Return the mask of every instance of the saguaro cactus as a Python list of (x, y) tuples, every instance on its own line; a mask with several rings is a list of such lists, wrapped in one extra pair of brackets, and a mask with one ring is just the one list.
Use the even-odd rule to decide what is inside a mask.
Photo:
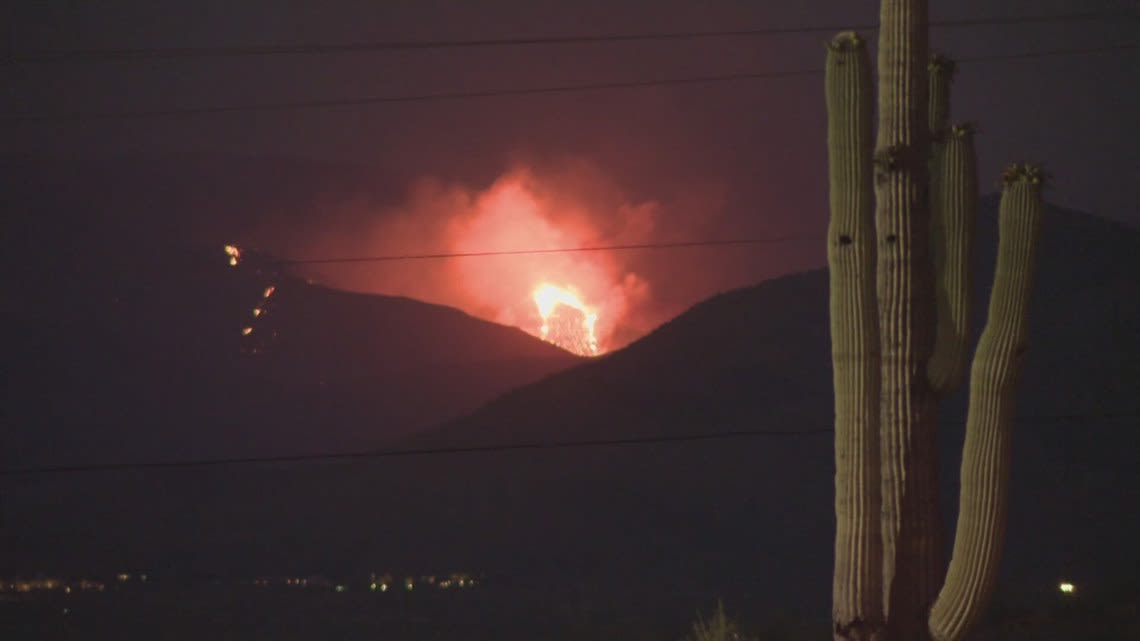
[(877, 490), (879, 458), (879, 364), (878, 322), (875, 304), (875, 231), (873, 218), (872, 157), (873, 138), (871, 72), (864, 44), (854, 33), (839, 34), (831, 43), (824, 76), (829, 120), (828, 131), (831, 215), (828, 236), (828, 256), (830, 267), (830, 307), (836, 423), (836, 532), (833, 618), (869, 630), (880, 630), (883, 624), (881, 577), (883, 552), (880, 540), (880, 495)]
[(874, 150), (870, 149), (872, 87), (864, 42), (852, 32), (841, 33), (829, 44), (826, 77), (831, 213), (828, 243), (831, 291), (830, 309), (836, 417), (836, 561), (833, 588), (834, 639), (847, 641), (859, 639), (959, 641), (980, 613), (994, 584), (1004, 530), (1014, 392), (1025, 347), (1025, 330), (1041, 210), (1041, 171), (1017, 164), (1006, 173), (1000, 215), (999, 256), (987, 324), (973, 362), (958, 521), (953, 555), (947, 572), (938, 504), (936, 421), (938, 399), (961, 384), (968, 358), (971, 275), (969, 263), (976, 191), (972, 126), (947, 127), (952, 63), (938, 57), (927, 65), (926, 0), (882, 0), (879, 48), (878, 134)]

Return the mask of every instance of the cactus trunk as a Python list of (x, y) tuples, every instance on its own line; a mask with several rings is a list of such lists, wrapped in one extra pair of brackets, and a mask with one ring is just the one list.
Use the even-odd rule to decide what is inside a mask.
[(1028, 306), (1032, 287), (1042, 208), (1040, 174), (1032, 169), (1016, 167), (1008, 173), (1000, 207), (998, 256), (987, 321), (972, 365), (968, 416), (961, 471), (960, 507), (952, 558), (943, 588), (930, 613), (930, 632), (936, 641), (960, 641), (976, 621), (995, 584), (1005, 530), (1012, 429), (1018, 379), (1027, 345)]
[(937, 502), (936, 401), (925, 371), (933, 348), (934, 286), (929, 243), (929, 158), (927, 63), (927, 9), (925, 0), (882, 0), (880, 14), (878, 123), (876, 194), (876, 223), (878, 239), (877, 280), (881, 357), (882, 402), (880, 419), (884, 594), (886, 616), (902, 639), (920, 639), (926, 630), (925, 617), (940, 582), (943, 563), (942, 528)]
[(872, 185), (873, 97), (870, 63), (864, 42), (851, 32), (839, 35), (830, 43), (824, 77), (828, 112), (828, 149), (831, 181), (830, 190), (831, 217), (828, 234), (831, 334), (835, 397), (836, 533), (833, 590), (834, 639), (840, 641), (882, 639), (883, 627), (881, 576), (882, 558), (879, 493), (875, 491), (879, 482), (879, 370), (878, 321), (875, 311), (875, 239)]

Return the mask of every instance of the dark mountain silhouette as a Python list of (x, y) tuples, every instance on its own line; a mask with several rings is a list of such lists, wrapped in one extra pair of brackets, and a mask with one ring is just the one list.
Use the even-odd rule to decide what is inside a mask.
[[(406, 447), (688, 435), (707, 435), (742, 429), (771, 429), (779, 434), (641, 445), (395, 457), (311, 465), (130, 472), (24, 479), (9, 494), (9, 533), (3, 545), (25, 564), (99, 563), (172, 572), (365, 571), (384, 568), (414, 572), (461, 567), (489, 573), (491, 580), (524, 588), (529, 608), (571, 602), (582, 596), (684, 623), (696, 606), (720, 595), (755, 619), (780, 610), (826, 619), (832, 552), (833, 464), (830, 429), (832, 416), (826, 270), (816, 270), (712, 297), (626, 349), (513, 390), (473, 413), (403, 443)], [(1136, 381), (1140, 379), (1140, 282), (1140, 232), (1080, 214), (1053, 209), (1046, 218), (1031, 322), (1032, 346), (1021, 390), (1003, 590), (1049, 584), (1063, 575), (1083, 584), (1136, 573), (1140, 560), (1134, 544), (1140, 529), (1132, 507), (1140, 497), (1140, 469), (1136, 464)], [(950, 524), (962, 431), (963, 394), (944, 406), (942, 473)], [(979, 223), (977, 330), (984, 316), (996, 242), (995, 198), (985, 198)]]
[(57, 299), (44, 306), (21, 303), (7, 324), (18, 340), (8, 351), (12, 369), (6, 401), (9, 424), (8, 465), (28, 466), (30, 461), (69, 462), (334, 451), (372, 447), (471, 410), (501, 392), (576, 363), (575, 358), (518, 330), (476, 319), (457, 310), (406, 299), (341, 292), (242, 266), (231, 271), (220, 248), (173, 255), (121, 273), (83, 276), (81, 292), (54, 289)]
[[(580, 555), (592, 546), (581, 543), (582, 523), (610, 525), (605, 541), (615, 545), (603, 562), (678, 568), (687, 563), (737, 579), (739, 588), (757, 590), (755, 574), (781, 577), (780, 598), (812, 594), (824, 608), (830, 567), (832, 473), (830, 436), (809, 433), (831, 425), (831, 391), (826, 272), (822, 270), (774, 280), (707, 300), (627, 349), (510, 392), (474, 414), (415, 440), (416, 446), (692, 435), (759, 429), (804, 431), (802, 435), (776, 435), (640, 447), (620, 447), (538, 454), (519, 477), (528, 488), (541, 478), (567, 493), (562, 499), (579, 510), (554, 516), (546, 534)], [(1006, 581), (1015, 585), (1069, 575), (1095, 578), (1140, 570), (1140, 558), (1126, 543), (1140, 532), (1140, 521), (1126, 506), (1140, 498), (1140, 478), (1131, 428), (1140, 417), (1135, 389), (1140, 377), (1140, 282), (1140, 232), (1081, 214), (1053, 209), (1047, 217), (1031, 320), (1032, 351), (1020, 390)], [(952, 527), (966, 398), (963, 390), (944, 404), (942, 473), (947, 524)], [(983, 326), (996, 249), (996, 198), (984, 199), (976, 255), (975, 331)], [(540, 492), (514, 510), (532, 517), (554, 512)], [(583, 497), (572, 501), (577, 486)]]
[[(5, 233), (3, 241), (7, 383), (5, 393), (6, 430), (0, 459), (6, 466), (340, 451), (373, 447), (472, 410), (502, 392), (578, 362), (576, 358), (517, 329), (479, 320), (454, 309), (402, 298), (347, 293), (310, 284), (276, 267), (270, 257), (246, 251), (236, 269), (229, 266), (222, 246), (227, 228), (237, 236), (278, 203), (253, 198), (260, 192), (285, 201), (337, 186), (339, 168), (257, 159), (227, 164), (238, 175), (228, 179), (204, 158), (191, 156), (161, 165), (141, 159), (105, 168), (91, 164), (4, 164)], [(226, 216), (245, 207), (252, 211), (245, 221)], [(214, 208), (213, 198), (228, 203)]]

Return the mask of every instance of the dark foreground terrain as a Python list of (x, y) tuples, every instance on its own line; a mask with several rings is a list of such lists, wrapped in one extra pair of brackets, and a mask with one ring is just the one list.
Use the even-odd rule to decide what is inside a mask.
[[(672, 594), (672, 608), (661, 608), (659, 594), (654, 594), (653, 609), (635, 594), (592, 596), (584, 586), (485, 586), (463, 590), (417, 589), (411, 592), (396, 588), (384, 594), (359, 584), (338, 592), (333, 588), (294, 588), (200, 582), (191, 584), (64, 594), (62, 590), (24, 594), (0, 594), (0, 636), (6, 640), (111, 641), (134, 639), (268, 641), (312, 639), (413, 641), (475, 639), (510, 641), (573, 640), (661, 640), (681, 638), (696, 615), (696, 595)], [(764, 627), (762, 639), (805, 639), (825, 633), (826, 621), (818, 621), (812, 636), (807, 625), (789, 620)]]
[[(696, 615), (694, 605), (707, 600), (678, 590), (663, 609), (658, 592), (653, 609), (635, 594), (591, 595), (585, 586), (485, 585), (464, 590), (421, 587), (410, 592), (398, 588), (383, 592), (370, 590), (366, 583), (346, 583), (342, 592), (331, 586), (304, 588), (201, 581), (190, 583), (111, 588), (101, 592), (56, 590), (21, 594), (0, 594), (0, 637), (7, 640), (114, 641), (134, 639), (175, 640), (289, 641), (306, 639), (416, 641), (469, 639), (494, 641), (676, 641), (683, 638)], [(1135, 585), (1096, 589), (1092, 595), (1051, 593), (1048, 586), (1020, 587), (1018, 592), (1005, 590), (974, 637), (978, 641), (1116, 641), (1140, 638), (1140, 589)], [(826, 638), (826, 620), (800, 618), (790, 614), (770, 616), (765, 622), (753, 621), (745, 614), (738, 616), (746, 639), (758, 641), (795, 641)], [(740, 614), (740, 608), (726, 607), (731, 616)]]

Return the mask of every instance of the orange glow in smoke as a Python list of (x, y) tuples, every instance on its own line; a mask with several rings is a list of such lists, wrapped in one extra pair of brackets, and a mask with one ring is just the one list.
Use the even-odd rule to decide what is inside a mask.
[(461, 298), (471, 302), (464, 306), (475, 314), (505, 324), (515, 326), (577, 355), (596, 356), (611, 348), (610, 337), (634, 304), (645, 295), (645, 282), (619, 265), (617, 255), (573, 250), (611, 242), (600, 221), (622, 218), (602, 206), (592, 207), (569, 189), (566, 194), (548, 188), (526, 172), (516, 172), (500, 178), (496, 183), (467, 202), (466, 211), (452, 217), (445, 229), (453, 252), (511, 252), (538, 249), (570, 250), (544, 253), (481, 257), (453, 262)]
[(371, 265), (312, 267), (307, 276), (317, 275), (337, 288), (406, 297), (461, 309), (475, 317), (522, 329), (533, 336), (580, 355), (597, 356), (619, 347), (647, 328), (643, 309), (650, 301), (650, 284), (639, 274), (638, 252), (579, 251), (586, 248), (647, 242), (653, 238), (659, 206), (655, 201), (631, 202), (603, 171), (575, 163), (566, 168), (544, 169), (541, 173), (520, 167), (506, 172), (491, 184), (477, 189), (427, 178), (412, 184), (405, 202), (391, 209), (373, 212), (348, 206), (346, 227), (319, 232), (308, 239), (307, 256), (451, 254), (461, 255), (441, 261), (392, 261), (381, 266)]

